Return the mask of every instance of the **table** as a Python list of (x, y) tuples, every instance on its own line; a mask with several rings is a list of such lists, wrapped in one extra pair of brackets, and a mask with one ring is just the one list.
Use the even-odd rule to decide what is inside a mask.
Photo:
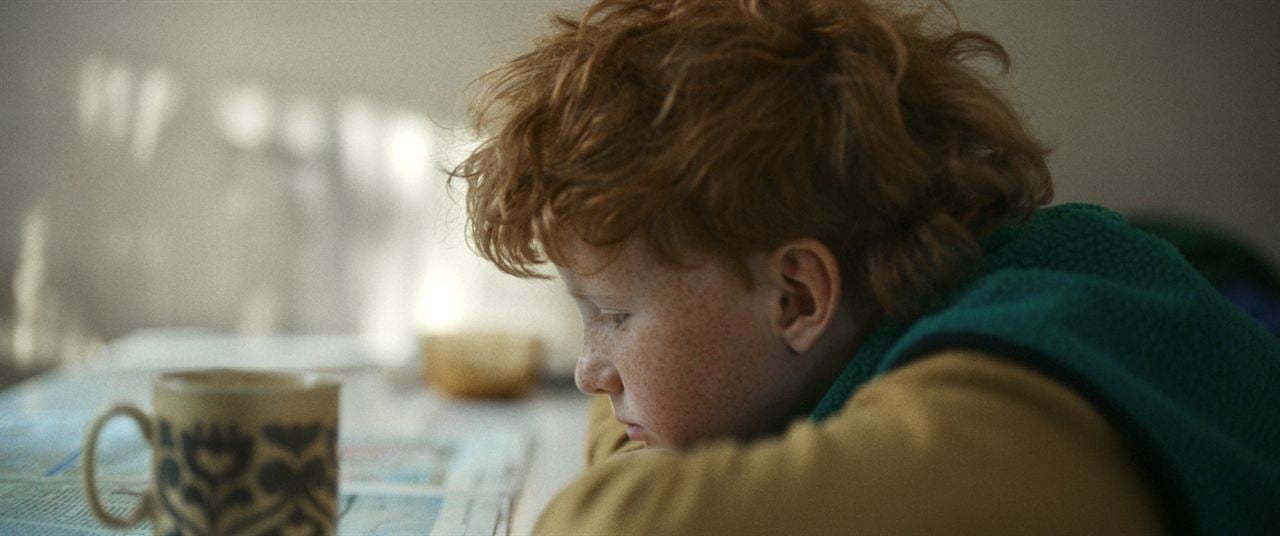
[[(203, 333), (143, 332), (111, 343), (103, 357), (84, 366), (54, 370), (0, 392), (0, 432), (18, 439), (0, 442), (0, 483), (9, 482), (13, 491), (32, 485), (68, 490), (77, 483), (75, 452), (63, 462), (38, 464), (35, 468), (18, 467), (20, 458), (48, 455), (56, 462), (64, 449), (78, 450), (79, 435), (95, 413), (114, 401), (129, 401), (149, 410), (151, 378), (160, 370), (214, 366), (322, 369), (342, 378), (340, 444), (378, 448), (399, 440), (404, 448), (387, 448), (388, 456), (404, 455), (404, 460), (384, 459), (385, 464), (411, 466), (417, 447), (433, 441), (459, 441), (461, 451), (489, 442), (465, 463), (453, 460), (448, 471), (472, 471), (504, 481), (503, 471), (511, 472), (511, 486), (439, 489), (445, 505), (439, 515), (443, 521), (452, 502), (471, 493), (490, 502), (471, 500), (465, 510), (474, 517), (477, 504), (492, 505), (498, 517), (492, 523), (453, 519), (434, 523), (431, 534), (509, 533), (517, 535), (530, 534), (538, 514), (554, 494), (583, 468), (584, 415), (589, 398), (576, 391), (568, 381), (543, 386), (527, 397), (509, 402), (453, 400), (424, 385), (412, 358), (398, 363), (375, 354), (368, 341), (355, 337), (314, 335), (310, 336), (240, 337)], [(31, 498), (20, 499), (0, 493), (0, 521), (39, 523), (38, 516), (83, 516), (69, 496), (66, 504), (43, 512)], [(121, 448), (119, 465), (137, 481), (140, 462), (127, 460), (131, 453), (145, 456), (145, 446), (130, 423), (120, 419), (122, 442), (134, 441), (132, 448)], [(377, 473), (341, 462), (343, 495), (358, 485), (379, 484), (366, 481), (348, 485), (347, 473)], [(340, 523), (339, 532), (362, 534), (352, 523)], [(491, 438), (498, 438), (513, 454), (496, 451)], [(99, 465), (107, 468), (102, 452), (100, 446)]]

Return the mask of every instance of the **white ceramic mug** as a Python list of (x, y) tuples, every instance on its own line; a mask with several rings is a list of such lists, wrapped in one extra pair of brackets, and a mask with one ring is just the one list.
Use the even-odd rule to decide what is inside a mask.
[[(129, 404), (118, 404), (104, 411), (92, 422), (83, 442), (83, 482), (90, 508), (105, 525), (120, 528), (132, 527), (150, 518), (154, 534), (332, 534), (336, 526), (338, 465), (337, 450), (339, 381), (318, 373), (213, 369), (160, 374), (153, 382), (153, 416)], [(153, 451), (149, 489), (136, 509), (119, 518), (103, 508), (96, 491), (94, 457), (98, 433), (106, 421), (121, 414), (135, 420)]]

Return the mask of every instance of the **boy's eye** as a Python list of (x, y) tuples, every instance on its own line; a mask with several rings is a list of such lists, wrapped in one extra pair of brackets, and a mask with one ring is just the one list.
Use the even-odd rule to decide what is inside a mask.
[(600, 326), (606, 326), (612, 328), (618, 328), (630, 317), (630, 313), (624, 313), (613, 311), (603, 310), (593, 303), (586, 300), (578, 300), (577, 302), (585, 324)]

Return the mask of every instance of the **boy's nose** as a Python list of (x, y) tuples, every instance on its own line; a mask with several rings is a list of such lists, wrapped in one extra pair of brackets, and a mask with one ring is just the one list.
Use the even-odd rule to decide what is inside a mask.
[(575, 369), (575, 382), (580, 391), (589, 395), (612, 394), (620, 393), (622, 389), (622, 382), (616, 369), (609, 360), (584, 348), (583, 352), (578, 359)]

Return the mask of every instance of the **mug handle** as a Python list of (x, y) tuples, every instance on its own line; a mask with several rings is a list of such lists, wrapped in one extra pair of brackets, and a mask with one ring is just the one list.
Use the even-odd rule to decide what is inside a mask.
[(128, 528), (138, 525), (150, 512), (152, 508), (150, 491), (144, 493), (138, 506), (124, 518), (117, 517), (106, 510), (100, 501), (95, 484), (95, 459), (96, 443), (102, 426), (109, 420), (118, 415), (128, 416), (136, 422), (149, 447), (152, 443), (152, 426), (149, 417), (134, 405), (119, 402), (98, 415), (92, 423), (84, 439), (82, 447), (82, 481), (90, 508), (95, 516), (103, 523), (114, 528)]

